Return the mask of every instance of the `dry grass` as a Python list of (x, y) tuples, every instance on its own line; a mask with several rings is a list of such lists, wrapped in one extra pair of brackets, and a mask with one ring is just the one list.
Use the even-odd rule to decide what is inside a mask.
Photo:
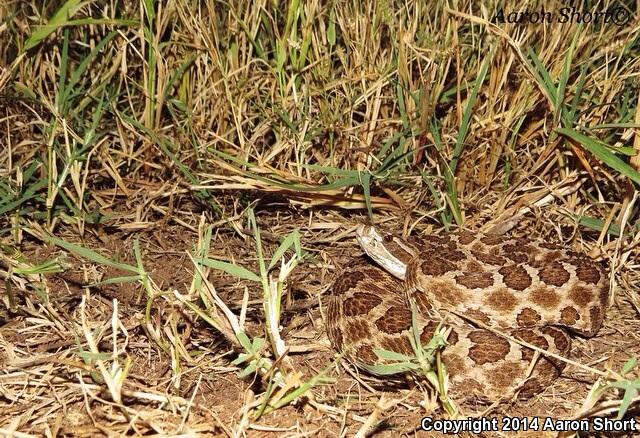
[[(287, 2), (225, 3), (212, 0), (27, 2), (7, 0), (0, 5), (0, 275), (0, 434), (12, 436), (176, 435), (203, 436), (412, 435), (424, 415), (443, 416), (437, 402), (418, 386), (393, 388), (366, 376), (345, 372), (328, 346), (321, 317), (323, 295), (338, 271), (360, 253), (352, 237), (354, 224), (369, 217), (385, 228), (416, 235), (462, 228), (538, 236), (588, 253), (603, 260), (611, 269), (613, 298), (606, 323), (596, 339), (576, 341), (574, 361), (557, 384), (527, 403), (511, 401), (492, 408), (491, 416), (538, 415), (571, 418), (618, 414), (627, 387), (628, 419), (638, 412), (638, 368), (622, 376), (623, 363), (640, 356), (640, 285), (638, 203), (640, 132), (640, 17), (637, 3), (600, 1), (591, 11), (619, 8), (628, 20), (625, 24), (490, 23), (496, 8), (471, 2)], [(528, 2), (505, 6), (503, 11), (559, 11), (557, 2)], [(624, 389), (595, 390), (608, 382)], [(483, 411), (483, 406), (464, 406), (465, 412)]]

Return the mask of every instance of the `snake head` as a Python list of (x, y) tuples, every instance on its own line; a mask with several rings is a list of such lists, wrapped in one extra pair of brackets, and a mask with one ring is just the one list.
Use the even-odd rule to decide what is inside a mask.
[(392, 234), (380, 231), (371, 225), (359, 224), (356, 230), (356, 238), (359, 244), (366, 254), (385, 270), (397, 278), (404, 280), (406, 275), (407, 265), (415, 254), (415, 249), (411, 248), (405, 241)]

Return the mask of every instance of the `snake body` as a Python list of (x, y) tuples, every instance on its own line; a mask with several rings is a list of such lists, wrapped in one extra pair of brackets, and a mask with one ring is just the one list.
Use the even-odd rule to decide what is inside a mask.
[(349, 267), (334, 282), (327, 306), (327, 331), (333, 346), (355, 364), (370, 370), (372, 365), (385, 363), (376, 353), (376, 349), (410, 355), (414, 352), (408, 337), (412, 334), (411, 301), (415, 302), (418, 311), (417, 322), (421, 343), (426, 344), (442, 320), (451, 330), (442, 357), (450, 379), (450, 394), (455, 398), (494, 401), (518, 388), (520, 397), (529, 397), (547, 388), (564, 368), (564, 362), (555, 357), (543, 354), (533, 362), (534, 350), (526, 347), (526, 342), (548, 352), (567, 357), (572, 343), (568, 331), (591, 338), (602, 325), (608, 297), (607, 277), (601, 265), (587, 256), (539, 241), (462, 232), (424, 238), (411, 244), (367, 226), (360, 226), (357, 233), (359, 243), (367, 254), (385, 270), (369, 262)]

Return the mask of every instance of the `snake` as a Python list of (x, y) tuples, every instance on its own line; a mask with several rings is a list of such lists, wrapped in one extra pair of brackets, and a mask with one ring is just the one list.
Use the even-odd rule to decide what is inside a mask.
[(375, 366), (389, 364), (389, 358), (379, 353), (384, 350), (406, 356), (416, 353), (411, 336), (425, 346), (437, 333), (446, 333), (446, 342), (440, 356), (446, 372), (449, 397), (458, 401), (496, 402), (511, 393), (520, 398), (529, 398), (547, 389), (563, 370), (571, 351), (571, 336), (594, 337), (602, 325), (609, 296), (608, 277), (602, 264), (584, 254), (541, 240), (460, 231), (442, 235), (430, 235), (409, 241), (362, 223), (356, 230), (356, 239), (369, 260), (352, 263), (337, 276), (331, 287), (326, 308), (325, 322), (327, 333), (333, 348), (358, 367), (375, 374)]

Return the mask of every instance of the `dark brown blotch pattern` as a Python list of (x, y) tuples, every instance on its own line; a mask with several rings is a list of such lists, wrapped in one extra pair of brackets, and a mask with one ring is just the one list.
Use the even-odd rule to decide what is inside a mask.
[(485, 313), (477, 309), (469, 309), (465, 311), (465, 316), (469, 317), (470, 318), (474, 321), (478, 321), (484, 324), (489, 325), (492, 323), (491, 318)]
[(407, 355), (413, 355), (413, 348), (407, 336), (385, 336), (381, 343), (381, 349), (395, 352)]
[(493, 275), (489, 272), (464, 272), (455, 277), (457, 282), (468, 288), (472, 289), (477, 288), (487, 288), (493, 285)]
[(345, 332), (348, 334), (350, 342), (356, 342), (363, 339), (370, 339), (372, 335), (367, 321), (362, 319), (354, 319), (345, 321)]
[(419, 291), (416, 293), (412, 293), (412, 297), (416, 304), (417, 309), (420, 314), (426, 315), (430, 314), (433, 310), (433, 306), (427, 295)]
[[(430, 320), (423, 328), (420, 335), (420, 341), (422, 345), (426, 344), (432, 339), (436, 329), (439, 324), (433, 320)], [(459, 340), (459, 334), (454, 330), (452, 328), (447, 338), (447, 343), (450, 345), (455, 345)]]
[(408, 329), (411, 327), (412, 313), (407, 307), (392, 306), (379, 318), (374, 323), (377, 328), (381, 331), (388, 334), (399, 334), (403, 331)]
[(327, 307), (326, 324), (326, 328), (328, 336), (333, 346), (336, 350), (341, 351), (343, 347), (343, 343), (342, 332), (338, 326), (338, 321), (340, 320), (339, 305), (335, 298), (329, 300)]
[(566, 306), (561, 310), (560, 317), (560, 323), (567, 326), (572, 326), (581, 318), (579, 312), (572, 306)]
[(379, 361), (378, 357), (373, 350), (375, 349), (369, 344), (366, 344), (359, 347), (358, 348), (355, 354), (356, 354), (357, 359), (367, 364), (373, 365)]
[(451, 240), (450, 236), (446, 235), (441, 236), (439, 235), (426, 235), (428, 236), (423, 236), (422, 239), (423, 243), (428, 244), (440, 246), (446, 246), (450, 244)]
[(557, 291), (551, 288), (547, 287), (539, 287), (530, 293), (530, 297), (531, 301), (544, 309), (552, 310), (560, 303), (560, 298)]
[(552, 262), (554, 263), (545, 264), (540, 271), (539, 276), (542, 281), (546, 284), (559, 287), (565, 284), (569, 280), (570, 276), (569, 272), (563, 267), (561, 263), (557, 262)]
[(539, 324), (542, 318), (538, 312), (533, 309), (526, 307), (517, 315), (516, 319), (518, 326), (523, 327), (533, 327)]
[(584, 287), (575, 285), (571, 290), (569, 294), (569, 298), (579, 307), (586, 307), (591, 301), (595, 299), (594, 292), (592, 288)]
[(345, 300), (343, 306), (343, 314), (346, 316), (352, 316), (365, 315), (383, 301), (379, 296), (373, 294), (360, 292), (355, 292), (353, 296)]
[[(570, 349), (571, 344), (571, 340), (565, 331), (554, 327), (546, 326), (541, 329), (541, 332), (550, 337), (554, 339), (554, 345), (558, 352), (562, 354), (567, 353)], [(556, 365), (562, 368), (567, 364), (565, 362), (559, 361), (560, 363)]]
[(562, 250), (562, 246), (559, 245), (559, 244), (548, 242), (543, 242), (539, 243), (540, 248), (546, 249), (549, 250)]
[(504, 256), (513, 262), (519, 264), (523, 263), (527, 263), (529, 260), (529, 258), (527, 254), (523, 253), (505, 252)]
[(591, 326), (590, 334), (595, 334), (602, 324), (604, 319), (603, 313), (600, 307), (596, 306), (590, 308), (589, 313), (590, 314)]
[(432, 338), (435, 331), (438, 326), (437, 322), (433, 320), (429, 320), (423, 327), (423, 328), (420, 335), (420, 341), (423, 345), (428, 343)]
[(452, 328), (446, 340), (446, 342), (450, 345), (454, 345), (459, 341), (459, 337), (458, 333), (454, 330)]
[(461, 251), (455, 249), (455, 245), (443, 247), (438, 249), (437, 257), (441, 259), (454, 262), (458, 262), (466, 259), (466, 255)]
[(494, 291), (485, 299), (485, 303), (492, 308), (500, 312), (509, 312), (513, 311), (518, 301), (514, 295), (514, 294), (506, 290), (500, 289)]
[(455, 265), (447, 259), (443, 259), (439, 257), (431, 258), (431, 257), (424, 260), (421, 264), (421, 271), (424, 275), (433, 276), (442, 276), (448, 272), (456, 269)]
[(598, 296), (600, 304), (600, 305), (604, 306), (607, 305), (609, 298), (609, 289), (608, 285), (602, 285), (598, 290)]
[(499, 272), (503, 277), (503, 281), (507, 287), (519, 291), (525, 290), (527, 288), (532, 284), (532, 278), (526, 270), (522, 265), (508, 265), (500, 268)]
[(363, 286), (361, 289), (365, 289), (364, 292), (368, 292), (380, 296), (384, 296), (390, 292), (400, 295), (403, 293), (404, 289), (403, 285), (398, 282), (389, 282), (383, 286), (379, 283), (367, 282), (366, 285), (366, 290)]
[(554, 251), (551, 251), (544, 255), (543, 259), (545, 263), (551, 263), (556, 261), (560, 261), (564, 259), (566, 259), (566, 255), (562, 251), (558, 250)]
[(364, 280), (365, 277), (363, 272), (358, 271), (354, 271), (352, 272), (347, 272), (338, 277), (335, 281), (332, 290), (334, 295), (338, 295), (343, 293), (348, 290), (356, 286), (359, 282)]
[(592, 284), (594, 285), (599, 283), (601, 279), (601, 275), (599, 267), (596, 263), (590, 262), (583, 257), (574, 260), (576, 267), (576, 275), (578, 279), (588, 284)]
[(485, 235), (479, 240), (484, 244), (489, 246), (493, 246), (498, 245), (503, 243), (505, 239), (501, 236), (491, 235)]
[(368, 269), (367, 271), (367, 275), (369, 278), (375, 282), (388, 281), (397, 281), (392, 276), (381, 269), (373, 268), (375, 269)]
[(508, 254), (506, 253), (528, 254), (530, 251), (530, 247), (524, 242), (520, 245), (517, 243), (508, 243), (502, 246), (502, 249), (503, 253)]
[(473, 256), (483, 263), (498, 266), (505, 264), (505, 259), (499, 255), (477, 249), (474, 249), (471, 251)]
[(474, 344), (469, 350), (469, 357), (478, 365), (482, 365), (488, 363), (494, 363), (505, 358), (510, 350), (510, 345), (508, 341), (503, 338), (492, 333), (486, 330), (476, 330), (469, 333), (469, 339)]
[(460, 232), (457, 237), (458, 237), (458, 242), (462, 245), (468, 245), (473, 242), (476, 238), (476, 237), (473, 233), (466, 231), (462, 232)]
[[(539, 334), (532, 330), (526, 329), (519, 329), (513, 331), (513, 335), (518, 339), (538, 347), (545, 350), (548, 350), (549, 344), (545, 338)], [(532, 359), (535, 352), (531, 348), (521, 347), (522, 360), (529, 361)]]
[[(518, 394), (518, 399), (528, 399), (543, 391), (546, 385), (542, 383), (541, 379), (537, 377), (529, 377), (522, 385)], [(537, 366), (540, 367), (540, 365)]]

